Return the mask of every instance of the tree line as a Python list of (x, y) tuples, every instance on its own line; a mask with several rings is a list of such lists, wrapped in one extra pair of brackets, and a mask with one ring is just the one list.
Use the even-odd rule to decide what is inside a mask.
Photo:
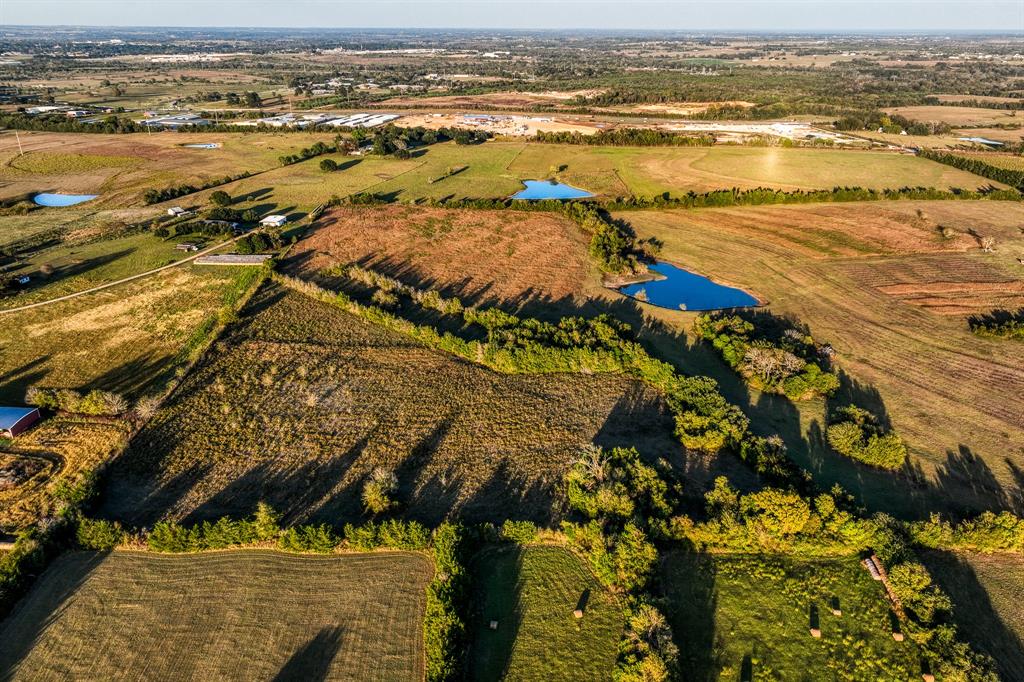
[(1024, 171), (1001, 168), (988, 163), (981, 159), (929, 149), (923, 148), (918, 151), (919, 156), (963, 170), (1016, 188), (1020, 191), (1024, 191)]

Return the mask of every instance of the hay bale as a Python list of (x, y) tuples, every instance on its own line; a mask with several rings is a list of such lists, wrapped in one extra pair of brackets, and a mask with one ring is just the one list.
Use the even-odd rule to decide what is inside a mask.
[(584, 613), (582, 609), (576, 608), (573, 613), (575, 618), (577, 619), (581, 619), (583, 617)]
[(892, 634), (894, 640), (898, 642), (900, 642), (904, 641), (904, 635), (902, 632), (898, 631), (894, 631)]
[(935, 679), (933, 674), (929, 673), (923, 673), (922, 676), (923, 682), (935, 682)]
[(497, 630), (498, 628), (498, 621), (496, 620), (491, 620), (489, 624), (489, 628), (492, 630)]
[(821, 630), (818, 628), (810, 628), (810, 633), (812, 637), (817, 638), (821, 638)]
[(832, 611), (833, 615), (837, 617), (841, 617), (842, 615), (842, 610), (838, 608), (833, 608)]

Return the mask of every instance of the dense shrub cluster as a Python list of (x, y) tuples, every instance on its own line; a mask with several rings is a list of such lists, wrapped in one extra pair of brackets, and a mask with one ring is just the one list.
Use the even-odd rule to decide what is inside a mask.
[(960, 169), (1014, 187), (1024, 192), (1024, 171), (1015, 170), (994, 166), (979, 158), (960, 155), (929, 149), (922, 148), (917, 154), (922, 157)]
[(707, 313), (699, 315), (693, 324), (696, 336), (711, 343), (730, 367), (736, 369), (750, 385), (764, 392), (781, 393), (794, 400), (804, 400), (819, 396), (830, 396), (839, 388), (839, 379), (835, 374), (825, 370), (819, 363), (827, 359), (825, 347), (817, 344), (807, 332), (780, 319), (762, 314), (750, 316), (722, 313)]
[(498, 537), (504, 541), (522, 545), (528, 544), (536, 540), (538, 535), (538, 529), (536, 525), (529, 521), (517, 521), (506, 519), (503, 523), (498, 533)]
[(1006, 511), (999, 513), (985, 512), (973, 519), (964, 520), (956, 525), (942, 519), (936, 514), (932, 514), (929, 520), (908, 523), (907, 527), (910, 538), (916, 544), (933, 549), (974, 551), (987, 553), (998, 552), (1024, 552), (1024, 520), (1012, 513)]
[(947, 134), (953, 129), (949, 124), (942, 122), (921, 122), (896, 114), (889, 114), (879, 111), (874, 111), (861, 114), (851, 114), (843, 117), (835, 122), (835, 129), (845, 131), (872, 130), (880, 130), (885, 133), (900, 134), (904, 131), (910, 135), (921, 136)]
[(978, 336), (1011, 339), (1024, 340), (1024, 308), (1015, 312), (1004, 310), (996, 310), (984, 315), (973, 316), (968, 319), (968, 325), (972, 332)]
[(668, 680), (677, 671), (677, 652), (668, 622), (644, 592), (658, 557), (657, 549), (649, 539), (647, 527), (662, 527), (678, 505), (678, 486), (667, 480), (655, 468), (643, 463), (635, 449), (616, 448), (606, 451), (596, 446), (583, 450), (564, 479), (569, 507), (589, 520), (585, 523), (564, 522), (562, 526), (571, 546), (586, 557), (596, 577), (607, 586), (624, 594), (628, 614), (626, 631), (622, 640), (614, 679), (620, 682), (634, 682)]
[(71, 389), (63, 389), (36, 387), (31, 387), (26, 393), (25, 399), (27, 403), (41, 408), (72, 413), (92, 415), (120, 415), (127, 411), (129, 402), (117, 393), (95, 389), (84, 395)]
[(244, 236), (235, 243), (235, 251), (240, 254), (257, 254), (275, 251), (281, 247), (282, 243), (281, 239), (278, 235), (267, 232), (257, 231)]
[(460, 615), (466, 608), (468, 576), (464, 563), (465, 543), (464, 530), (461, 525), (444, 523), (435, 530), (432, 539), (435, 574), (427, 589), (426, 611), (424, 623), (424, 637), (426, 652), (426, 678), (428, 682), (440, 682), (461, 679), (466, 638), (464, 622)]
[(839, 453), (868, 465), (891, 470), (899, 469), (906, 460), (907, 448), (898, 435), (883, 428), (876, 416), (864, 409), (849, 405), (835, 411), (826, 430), (827, 439), (831, 447)]
[(301, 149), (300, 151), (294, 154), (279, 156), (279, 162), (284, 166), (294, 164), (311, 158), (338, 151), (338, 147), (329, 145), (321, 141), (318, 141), (310, 147)]
[(250, 172), (246, 171), (239, 174), (213, 179), (199, 185), (184, 184), (159, 190), (154, 188), (147, 189), (143, 195), (144, 202), (149, 205), (159, 203), (237, 181), (252, 176)]
[(687, 134), (675, 132), (641, 128), (622, 128), (613, 130), (602, 130), (590, 135), (570, 131), (554, 132), (537, 131), (534, 140), (543, 143), (601, 146), (711, 146), (715, 144), (715, 137), (710, 134)]

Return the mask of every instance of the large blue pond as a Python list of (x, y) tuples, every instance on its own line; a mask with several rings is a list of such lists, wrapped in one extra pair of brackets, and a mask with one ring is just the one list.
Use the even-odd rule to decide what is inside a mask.
[(514, 195), (512, 199), (538, 200), (551, 199), (573, 199), (591, 197), (595, 195), (583, 190), (558, 182), (547, 180), (543, 181), (525, 180), (526, 189), (522, 190)]
[(85, 195), (67, 194), (45, 193), (40, 193), (33, 196), (33, 201), (38, 205), (48, 207), (65, 207), (74, 205), (94, 199), (99, 195)]
[(660, 307), (680, 310), (701, 311), (758, 305), (758, 300), (743, 290), (718, 284), (707, 278), (663, 262), (659, 262), (648, 267), (665, 278), (662, 279), (632, 284), (618, 290), (622, 293)]

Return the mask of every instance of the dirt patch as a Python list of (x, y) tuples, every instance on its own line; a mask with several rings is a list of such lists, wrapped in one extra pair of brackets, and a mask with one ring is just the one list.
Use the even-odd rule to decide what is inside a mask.
[(307, 278), (328, 267), (358, 262), (411, 283), (439, 287), (447, 293), (474, 299), (520, 300), (538, 291), (555, 300), (578, 295), (588, 274), (585, 240), (575, 225), (564, 219), (546, 214), (511, 211), (484, 211), (395, 206), (367, 208), (344, 207), (333, 210), (320, 221), (321, 226), (297, 245), (286, 267), (296, 274)]

